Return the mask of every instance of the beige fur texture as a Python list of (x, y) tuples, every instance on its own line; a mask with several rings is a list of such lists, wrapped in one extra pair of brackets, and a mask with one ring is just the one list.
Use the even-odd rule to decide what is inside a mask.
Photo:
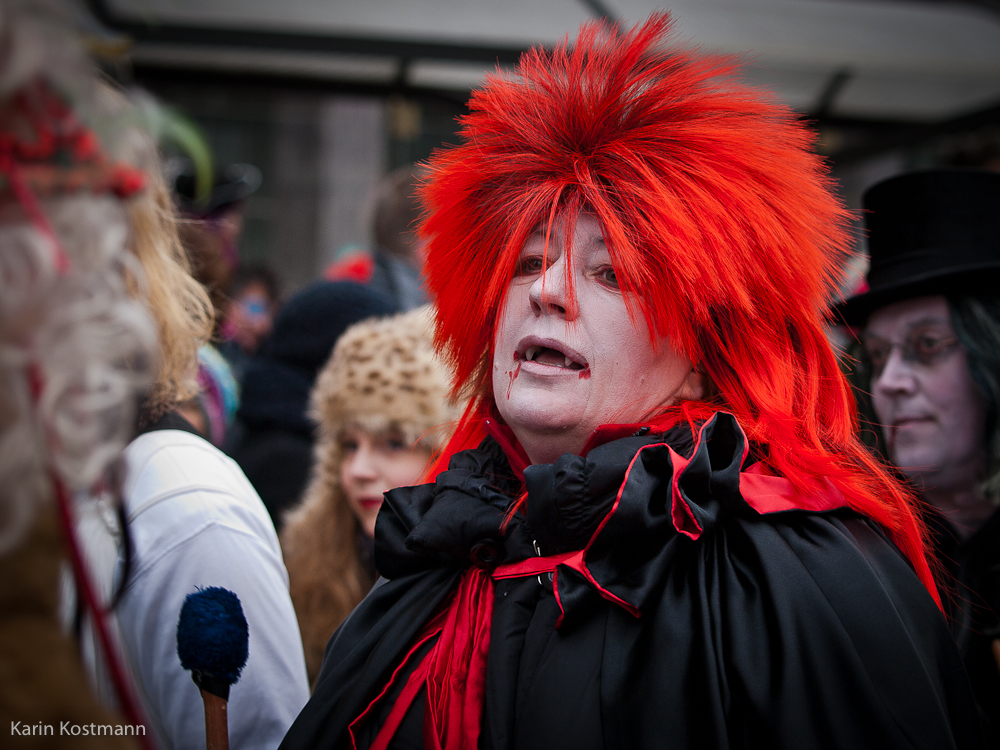
[(301, 504), (289, 513), (280, 539), (290, 580), (290, 590), (303, 638), (310, 683), (315, 682), (328, 638), (374, 584), (359, 555), (358, 542), (361, 530), (344, 497), (339, 478), (341, 461), (340, 436), (345, 428), (356, 427), (373, 433), (398, 430), (409, 443), (434, 450), (444, 445), (461, 408), (449, 401), (450, 375), (432, 349), (433, 313), (427, 306), (401, 315), (362, 322), (349, 328), (339, 339), (311, 394), (311, 417), (320, 425), (312, 476)]

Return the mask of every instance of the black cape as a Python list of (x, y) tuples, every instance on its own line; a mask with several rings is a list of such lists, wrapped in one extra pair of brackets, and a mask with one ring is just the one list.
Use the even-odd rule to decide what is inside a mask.
[[(741, 469), (749, 464), (743, 433), (730, 415), (719, 414), (703, 427), (696, 444), (685, 427), (661, 436), (636, 435), (526, 470), (527, 508), (501, 533), (504, 512), (523, 487), (494, 440), (456, 455), (434, 484), (388, 492), (376, 529), (376, 564), (385, 577), (332, 637), (313, 695), (279, 748), (350, 748), (348, 725), (368, 707), (473, 558), (480, 565), (584, 548), (593, 583), (562, 565), (556, 571), (558, 602), (547, 576), (497, 581), (480, 747), (495, 750), (674, 747), (679, 748), (979, 748), (985, 746), (969, 684), (947, 624), (903, 555), (874, 523), (848, 509), (760, 514), (740, 494)], [(421, 747), (422, 703), (418, 697), (390, 747)], [(358, 749), (368, 747), (395, 698), (390, 692), (358, 737)], [(674, 476), (676, 454), (691, 460)]]

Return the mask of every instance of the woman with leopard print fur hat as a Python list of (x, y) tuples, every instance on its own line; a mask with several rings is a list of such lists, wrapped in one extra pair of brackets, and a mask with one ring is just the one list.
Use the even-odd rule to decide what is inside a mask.
[(309, 680), (315, 682), (328, 638), (373, 585), (375, 574), (372, 551), (376, 518), (385, 490), (418, 483), (431, 455), (448, 440), (451, 422), (459, 417), (459, 410), (449, 399), (450, 375), (434, 353), (432, 342), (432, 313), (428, 306), (401, 315), (357, 323), (341, 336), (311, 395), (311, 418), (320, 425), (312, 477), (301, 504), (289, 513), (281, 540), (290, 580), (290, 588), (304, 642)]

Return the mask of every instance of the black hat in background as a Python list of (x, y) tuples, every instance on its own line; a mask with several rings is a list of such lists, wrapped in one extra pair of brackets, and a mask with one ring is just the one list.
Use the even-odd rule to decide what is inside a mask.
[(226, 207), (244, 200), (257, 190), (261, 183), (262, 177), (260, 170), (251, 164), (239, 163), (229, 165), (215, 172), (213, 186), (207, 198), (199, 200), (196, 193), (196, 174), (194, 164), (186, 158), (176, 158), (169, 161), (165, 169), (168, 179), (171, 183), (178, 207), (185, 213), (200, 217), (207, 217)]
[(315, 427), (307, 415), (308, 396), (320, 370), (329, 358), (338, 339), (349, 326), (369, 318), (389, 316), (399, 311), (395, 302), (372, 288), (349, 281), (332, 282), (320, 281), (300, 290), (285, 303), (276, 315), (272, 331), (247, 366), (242, 385), (241, 401), (238, 416), (246, 425), (277, 425), (311, 434)]
[(338, 339), (347, 328), (363, 320), (374, 317), (383, 317), (397, 313), (399, 308), (393, 301), (375, 289), (350, 281), (320, 281), (312, 284), (294, 294), (281, 308), (276, 315), (271, 333), (261, 346), (260, 356), (299, 368), (313, 380), (329, 358)]
[(898, 301), (929, 295), (1000, 293), (1000, 172), (952, 169), (915, 172), (894, 177), (872, 186), (863, 196), (864, 217), (871, 263), (867, 276), (868, 290), (833, 306), (834, 316), (853, 327), (862, 327), (874, 310)]

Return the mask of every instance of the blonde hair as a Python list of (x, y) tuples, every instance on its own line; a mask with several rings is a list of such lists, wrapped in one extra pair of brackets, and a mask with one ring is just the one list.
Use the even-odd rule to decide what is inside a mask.
[(130, 280), (133, 292), (144, 297), (149, 310), (156, 322), (160, 345), (160, 364), (156, 379), (142, 407), (141, 423), (154, 421), (179, 402), (193, 397), (197, 393), (196, 366), (198, 348), (208, 340), (213, 326), (213, 309), (206, 290), (192, 277), (190, 263), (179, 237), (177, 214), (161, 169), (161, 158), (153, 138), (148, 131), (155, 116), (146, 111), (155, 106), (146, 95), (132, 96), (105, 83), (97, 88), (97, 99), (118, 125), (114, 142), (108, 150), (115, 158), (129, 162), (143, 171), (147, 180), (145, 189), (128, 203), (130, 231), (128, 249), (143, 271)]
[(158, 163), (142, 166), (151, 180), (145, 192), (129, 204), (129, 215), (132, 231), (128, 248), (142, 267), (145, 280), (145, 299), (158, 328), (161, 357), (156, 380), (143, 406), (141, 418), (152, 422), (180, 401), (193, 397), (197, 393), (196, 374), (197, 349), (210, 337), (213, 324), (213, 309), (206, 290), (191, 276), (189, 263), (179, 239), (175, 214), (170, 195), (160, 174)]

